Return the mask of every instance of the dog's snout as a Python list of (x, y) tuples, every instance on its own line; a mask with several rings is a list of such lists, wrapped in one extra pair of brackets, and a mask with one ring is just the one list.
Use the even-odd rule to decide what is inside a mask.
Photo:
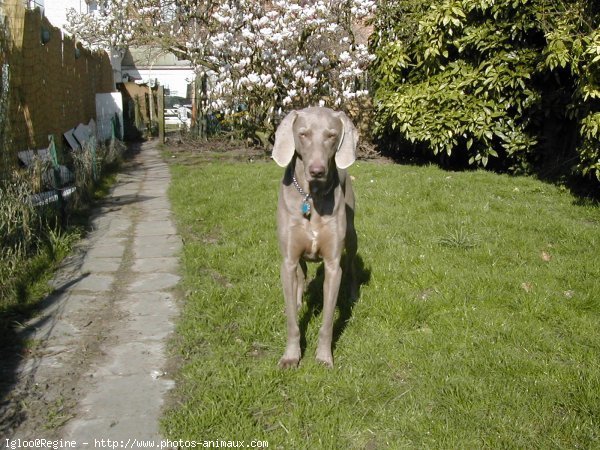
[(316, 163), (309, 166), (309, 172), (312, 178), (321, 178), (325, 177), (326, 173), (326, 169), (325, 165), (318, 163)]

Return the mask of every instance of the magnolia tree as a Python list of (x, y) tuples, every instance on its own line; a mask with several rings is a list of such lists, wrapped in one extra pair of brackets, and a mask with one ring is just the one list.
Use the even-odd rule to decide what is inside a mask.
[(134, 0), (124, 1), (108, 0), (101, 10), (92, 15), (69, 14), (70, 31), (87, 44), (109, 47), (154, 43), (191, 61), (198, 75), (207, 81), (199, 96), (205, 111), (219, 112), (241, 124), (250, 135), (267, 136), (273, 132), (275, 122), (289, 109), (318, 104), (337, 108), (344, 107), (367, 94), (365, 70), (373, 58), (367, 48), (364, 23), (375, 11), (375, 0), (332, 0), (306, 1), (280, 0), (261, 2), (243, 0), (203, 2), (196, 1)]

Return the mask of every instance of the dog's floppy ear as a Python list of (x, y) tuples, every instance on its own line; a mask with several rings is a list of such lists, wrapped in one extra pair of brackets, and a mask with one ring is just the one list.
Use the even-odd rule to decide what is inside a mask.
[(356, 158), (356, 150), (358, 142), (358, 132), (350, 119), (343, 112), (339, 112), (337, 116), (341, 119), (343, 126), (343, 134), (337, 151), (335, 157), (336, 166), (341, 169), (344, 169), (353, 164)]
[(275, 134), (275, 140), (272, 153), (272, 157), (277, 164), (282, 167), (286, 167), (291, 161), (295, 151), (295, 142), (293, 132), (293, 125), (297, 115), (297, 111), (292, 111), (287, 114), (278, 127)]

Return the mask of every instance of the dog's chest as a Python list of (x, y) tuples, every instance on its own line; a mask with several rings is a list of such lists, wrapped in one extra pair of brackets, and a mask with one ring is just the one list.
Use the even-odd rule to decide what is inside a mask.
[(319, 250), (319, 233), (313, 228), (309, 226), (307, 232), (306, 230), (307, 243), (305, 246), (303, 257), (308, 260), (312, 261), (320, 259)]
[(327, 225), (321, 220), (303, 220), (303, 233), (304, 237), (303, 241), (303, 253), (302, 257), (306, 260), (311, 261), (317, 261), (321, 260), (323, 256), (322, 252), (327, 241), (328, 229)]

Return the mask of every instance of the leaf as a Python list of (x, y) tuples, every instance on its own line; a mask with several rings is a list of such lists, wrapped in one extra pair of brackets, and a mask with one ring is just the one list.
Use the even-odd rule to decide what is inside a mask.
[(521, 284), (521, 288), (526, 291), (525, 292), (529, 293), (532, 292), (534, 286), (533, 285), (531, 282), (524, 282)]

